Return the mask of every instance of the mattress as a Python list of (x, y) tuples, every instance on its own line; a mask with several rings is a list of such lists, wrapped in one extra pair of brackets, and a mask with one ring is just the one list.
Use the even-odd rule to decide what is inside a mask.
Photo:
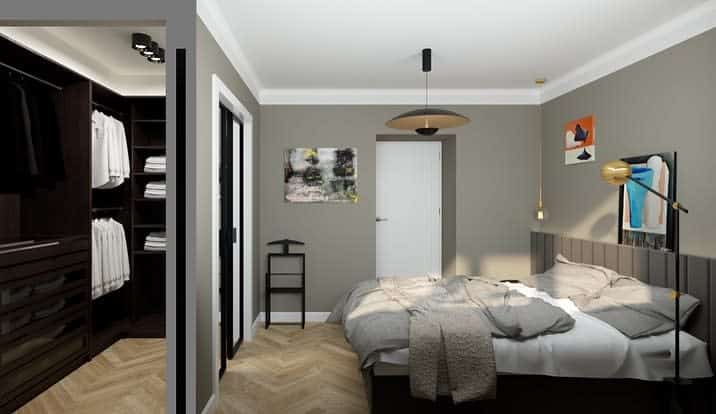
[[(606, 323), (584, 313), (569, 299), (555, 299), (546, 293), (519, 283), (505, 283), (508, 287), (531, 297), (537, 297), (563, 309), (575, 319), (574, 329), (564, 333), (540, 336), (524, 341), (502, 338), (493, 338), (497, 372), (503, 374), (538, 375), (565, 377), (598, 378), (625, 378), (656, 381), (673, 376), (674, 332), (635, 339), (630, 339)], [(683, 331), (680, 334), (681, 376), (685, 378), (706, 378), (714, 375), (709, 363), (706, 343)], [(378, 361), (373, 368), (375, 375), (408, 375), (409, 348), (379, 353)]]

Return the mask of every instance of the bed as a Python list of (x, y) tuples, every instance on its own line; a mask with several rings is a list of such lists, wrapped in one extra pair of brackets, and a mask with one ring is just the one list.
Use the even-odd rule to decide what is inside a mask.
[[(568, 331), (526, 339), (493, 338), (494, 358), (498, 376), (497, 399), (465, 402), (455, 405), (445, 390), (435, 402), (410, 396), (409, 368), (410, 349), (399, 344), (362, 359), (364, 376), (373, 413), (394, 412), (471, 412), (508, 413), (541, 407), (540, 412), (570, 412), (655, 413), (666, 408), (672, 387), (663, 380), (673, 374), (673, 331), (632, 339), (628, 338), (608, 323), (582, 311), (568, 298), (555, 299), (544, 292), (521, 283), (504, 283), (507, 288), (529, 297), (535, 297), (563, 310), (575, 320), (574, 327)], [(701, 413), (712, 412), (713, 376), (710, 361), (711, 310), (710, 301), (714, 295), (708, 282), (709, 275), (695, 272), (703, 269), (695, 259), (686, 258), (686, 263), (692, 263), (691, 272), (685, 274), (687, 290), (701, 301), (681, 336), (681, 361), (682, 377), (690, 379), (690, 385), (681, 388), (681, 397), (687, 412)], [(553, 255), (563, 254), (571, 259), (607, 267), (656, 285), (667, 286), (669, 253), (642, 251), (621, 246), (584, 242), (541, 233), (532, 233), (532, 253), (533, 273), (540, 273), (553, 265)], [(644, 256), (647, 269), (652, 270), (645, 275), (641, 274)]]

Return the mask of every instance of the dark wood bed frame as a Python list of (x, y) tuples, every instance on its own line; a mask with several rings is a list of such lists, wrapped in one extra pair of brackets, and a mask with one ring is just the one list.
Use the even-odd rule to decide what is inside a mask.
[[(377, 376), (370, 369), (364, 376), (373, 414), (396, 413), (513, 413), (534, 412), (556, 414), (604, 414), (651, 414), (668, 413), (674, 387), (671, 383), (621, 379), (592, 379), (513, 375), (498, 376), (497, 400), (471, 402), (454, 405), (449, 397), (440, 398), (437, 402), (412, 398), (410, 394), (408, 376)], [(673, 253), (569, 238), (550, 234), (532, 232), (531, 237), (531, 273), (540, 273), (552, 266), (555, 256), (560, 253), (570, 260), (604, 266), (654, 285), (672, 287), (675, 279), (673, 268)], [(716, 282), (712, 283), (711, 275), (716, 276), (716, 259), (711, 259), (682, 255), (682, 290), (700, 299), (702, 303), (692, 316), (685, 330), (709, 344), (709, 353), (712, 367), (716, 366), (713, 359), (716, 352)], [(685, 414), (704, 414), (716, 412), (715, 398), (716, 387), (712, 378), (680, 386), (678, 396)]]

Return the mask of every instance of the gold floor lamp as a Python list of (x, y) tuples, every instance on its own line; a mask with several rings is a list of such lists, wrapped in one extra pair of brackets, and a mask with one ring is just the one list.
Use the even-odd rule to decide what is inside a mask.
[(675, 342), (674, 383), (678, 384), (681, 382), (680, 373), (680, 344), (679, 340), (680, 326), (680, 265), (679, 242), (679, 212), (688, 213), (688, 209), (678, 202), (656, 191), (649, 186), (639, 181), (632, 178), (632, 170), (630, 164), (621, 160), (615, 160), (604, 164), (601, 169), (601, 176), (604, 181), (610, 184), (622, 186), (630, 181), (642, 187), (646, 190), (667, 202), (672, 212), (672, 216), (674, 228), (674, 235), (673, 250), (675, 257), (675, 287), (674, 291), (675, 313), (675, 323), (674, 327), (675, 335)]

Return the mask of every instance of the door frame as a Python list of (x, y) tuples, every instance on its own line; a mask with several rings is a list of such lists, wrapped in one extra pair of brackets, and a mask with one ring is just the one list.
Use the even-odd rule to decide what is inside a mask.
[(243, 190), (244, 210), (242, 214), (243, 221), (246, 225), (243, 232), (244, 252), (242, 261), (244, 270), (243, 285), (243, 341), (250, 341), (253, 337), (251, 318), (253, 313), (253, 275), (254, 271), (253, 226), (254, 218), (253, 199), (253, 116), (217, 74), (212, 74), (212, 130), (211, 145), (212, 149), (211, 180), (211, 271), (212, 323), (210, 329), (212, 341), (212, 397), (218, 402), (219, 394), (219, 378), (220, 336), (218, 331), (219, 315), (219, 297), (218, 292), (220, 268), (219, 263), (219, 232), (220, 222), (218, 198), (219, 194), (219, 174), (220, 156), (219, 152), (221, 136), (221, 120), (220, 103), (232, 112), (243, 124), (243, 158), (240, 162), (245, 180)]

